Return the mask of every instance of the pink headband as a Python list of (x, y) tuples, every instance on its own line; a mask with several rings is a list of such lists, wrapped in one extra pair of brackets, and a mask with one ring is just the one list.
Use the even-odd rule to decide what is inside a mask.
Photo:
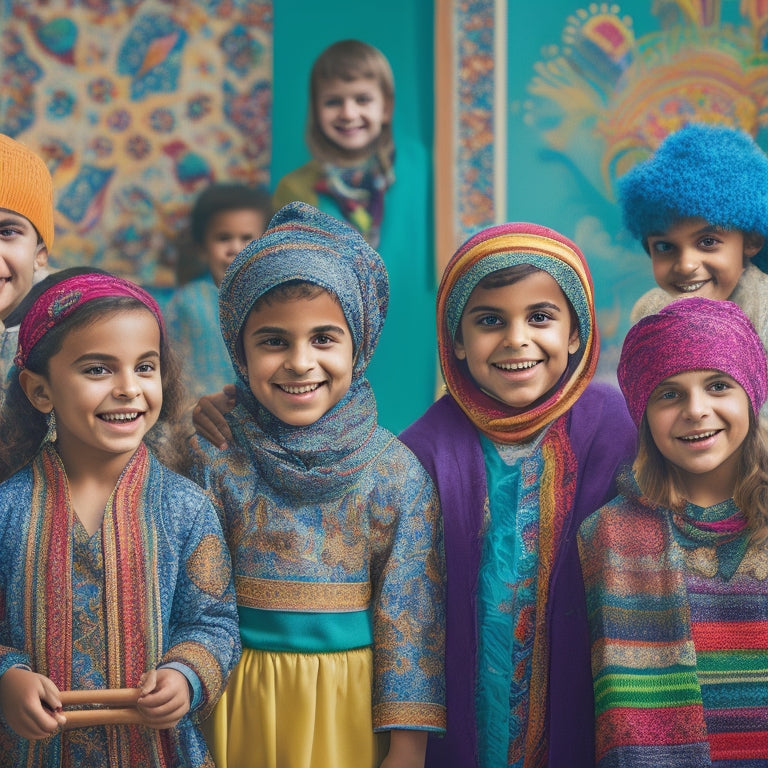
[(149, 309), (158, 321), (162, 337), (165, 337), (165, 327), (159, 306), (149, 293), (130, 281), (107, 274), (93, 273), (74, 276), (58, 283), (43, 292), (34, 303), (20, 324), (17, 353), (14, 359), (15, 365), (20, 369), (25, 367), (31, 351), (50, 330), (72, 314), (76, 310), (91, 300), (107, 297), (130, 297), (136, 299)]
[(728, 374), (746, 391), (756, 417), (768, 394), (768, 372), (764, 347), (750, 321), (737, 304), (729, 301), (700, 298), (679, 298), (654, 314), (643, 318), (629, 330), (624, 342), (617, 372), (618, 380), (634, 422), (639, 426), (652, 391), (664, 380), (685, 371), (714, 369)]

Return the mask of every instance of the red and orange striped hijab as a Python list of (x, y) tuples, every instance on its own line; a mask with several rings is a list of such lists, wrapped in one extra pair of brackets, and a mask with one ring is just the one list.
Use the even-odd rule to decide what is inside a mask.
[[(571, 408), (594, 375), (599, 353), (599, 337), (596, 323), (593, 282), (584, 255), (574, 243), (554, 230), (531, 223), (507, 223), (483, 230), (464, 243), (453, 256), (445, 270), (439, 287), (437, 303), (438, 343), (441, 364), (448, 391), (475, 425), (492, 440), (501, 443), (513, 443), (528, 439)], [(457, 359), (454, 353), (454, 340), (464, 308), (475, 286), (490, 273), (519, 264), (531, 264), (549, 273), (559, 284), (578, 317), (580, 343), (558, 387), (546, 400), (521, 411), (508, 407), (482, 392), (472, 379), (464, 362)]]

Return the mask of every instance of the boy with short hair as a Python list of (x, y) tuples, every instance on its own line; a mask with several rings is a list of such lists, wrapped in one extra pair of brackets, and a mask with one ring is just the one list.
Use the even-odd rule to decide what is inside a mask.
[(25, 145), (4, 134), (0, 134), (0, 320), (4, 325), (4, 330), (0, 336), (0, 392), (4, 390), (6, 378), (16, 351), (19, 324), (22, 318), (16, 310), (33, 285), (36, 272), (45, 268), (54, 239), (53, 184), (50, 172), (42, 159)]
[(750, 318), (765, 346), (768, 339), (768, 251), (768, 157), (748, 133), (728, 126), (691, 123), (669, 135), (651, 157), (635, 166), (619, 180), (619, 198), (625, 226), (641, 243), (650, 256), (654, 277), (658, 285), (639, 298), (632, 309), (631, 322), (656, 312), (675, 299), (695, 296), (736, 302)]

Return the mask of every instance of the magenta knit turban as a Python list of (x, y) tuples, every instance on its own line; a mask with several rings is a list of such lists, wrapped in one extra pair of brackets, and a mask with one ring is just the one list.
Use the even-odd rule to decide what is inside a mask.
[(54, 284), (43, 292), (35, 301), (20, 324), (17, 350), (14, 362), (19, 369), (25, 368), (30, 354), (34, 348), (46, 334), (84, 304), (94, 299), (109, 297), (128, 297), (136, 299), (147, 307), (155, 317), (160, 328), (161, 336), (165, 336), (164, 321), (158, 304), (147, 291), (130, 281), (103, 272), (78, 274)]
[(677, 299), (655, 314), (647, 316), (632, 327), (625, 338), (617, 372), (619, 383), (634, 422), (639, 426), (651, 393), (665, 379), (685, 371), (714, 369), (727, 374), (740, 384), (748, 396), (756, 417), (768, 394), (768, 374), (765, 349), (751, 322), (734, 302), (695, 297)]

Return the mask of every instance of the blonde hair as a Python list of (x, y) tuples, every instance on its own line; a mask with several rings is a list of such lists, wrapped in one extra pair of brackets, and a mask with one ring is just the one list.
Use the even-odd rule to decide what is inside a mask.
[[(733, 496), (735, 503), (746, 517), (752, 538), (755, 543), (762, 543), (768, 540), (768, 436), (750, 408), (749, 413), (749, 429), (741, 447), (741, 454)], [(686, 501), (682, 493), (677, 468), (664, 457), (653, 440), (646, 414), (643, 415), (638, 434), (638, 451), (633, 467), (638, 485), (644, 496), (652, 503), (672, 509), (681, 509)]]
[[(329, 46), (315, 60), (310, 74), (309, 89), (309, 105), (305, 138), (309, 150), (313, 158), (321, 162), (342, 163), (348, 159), (346, 152), (329, 140), (321, 130), (318, 119), (318, 96), (321, 86), (337, 78), (346, 81), (368, 79), (376, 81), (382, 92), (385, 104), (391, 113), (394, 105), (394, 78), (388, 59), (377, 48), (358, 40), (350, 39), (336, 42)], [(385, 170), (389, 169), (394, 148), (391, 119), (382, 124), (381, 132), (371, 151), (377, 155)]]

